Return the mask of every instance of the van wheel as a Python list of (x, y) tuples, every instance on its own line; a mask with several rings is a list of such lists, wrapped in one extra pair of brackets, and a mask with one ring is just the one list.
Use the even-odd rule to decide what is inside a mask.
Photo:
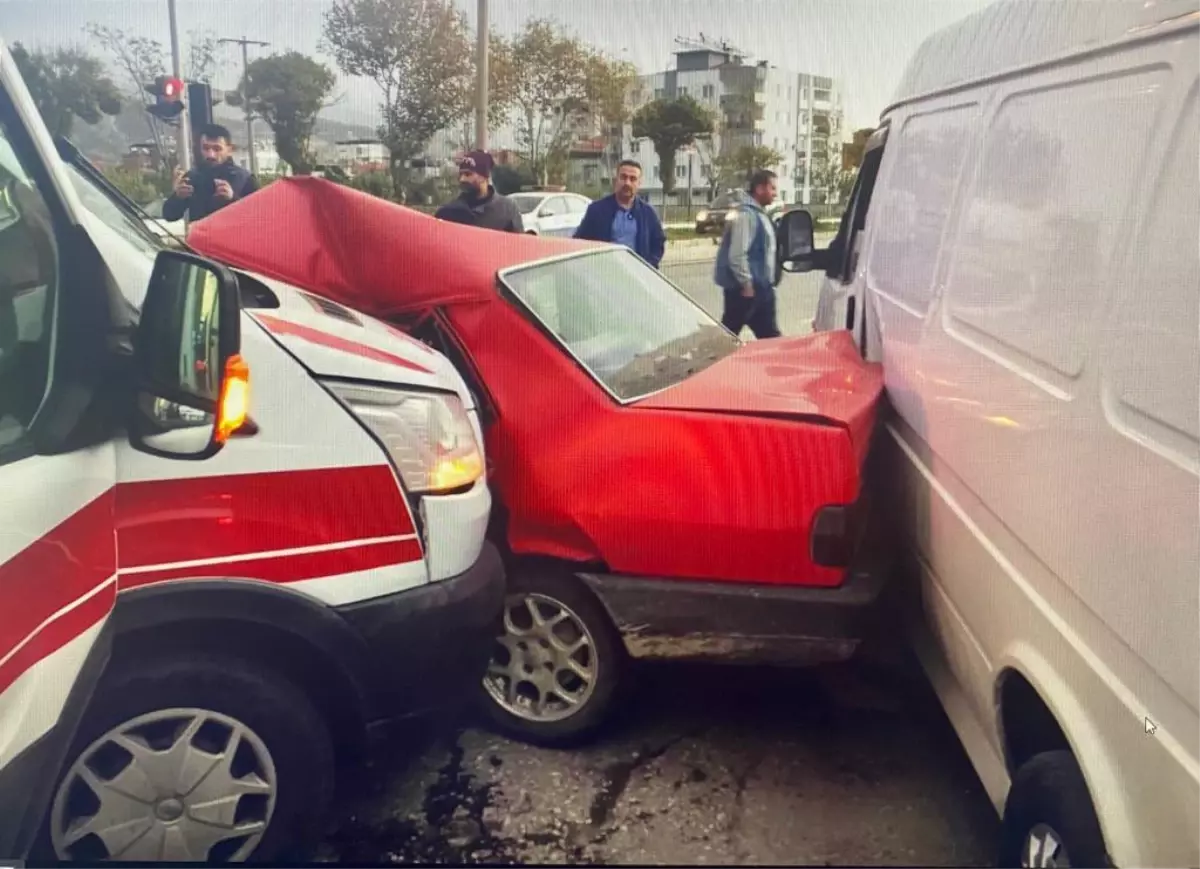
[(169, 659), (109, 674), (101, 681), (58, 783), (42, 835), (43, 850), (54, 859), (90, 862), (100, 860), (225, 862), (272, 859), (311, 845), (331, 798), (335, 772), (332, 741), (324, 721), (305, 694), (283, 677), (232, 657), (191, 653), (187, 659)]
[(524, 742), (550, 747), (577, 745), (594, 736), (606, 722), (614, 706), (627, 664), (623, 645), (606, 611), (577, 578), (564, 574), (514, 571), (510, 578), (502, 624), (483, 682), (483, 702), (490, 721), (502, 732)]
[(1098, 819), (1083, 775), (1072, 753), (1066, 749), (1038, 753), (1018, 769), (1013, 779), (1006, 803), (1002, 827), (1000, 865), (1006, 867), (1106, 867), (1112, 865), (1107, 853)]

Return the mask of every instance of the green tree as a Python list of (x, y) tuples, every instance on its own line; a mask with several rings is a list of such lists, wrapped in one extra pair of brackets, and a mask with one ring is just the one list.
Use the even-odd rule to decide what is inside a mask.
[(660, 99), (649, 102), (637, 110), (632, 116), (632, 133), (635, 138), (651, 140), (658, 157), (664, 196), (674, 191), (676, 153), (681, 149), (693, 145), (698, 137), (712, 134), (714, 123), (712, 112), (689, 96), (683, 96), (672, 99)]
[(545, 19), (530, 19), (511, 43), (512, 73), (512, 103), (517, 112), (517, 135), (521, 153), (530, 170), (543, 184), (548, 183), (551, 164), (564, 161), (573, 136), (578, 134), (588, 115), (587, 69), (590, 52), (575, 39), (559, 31), (555, 24)]
[(106, 73), (101, 61), (77, 49), (59, 49), (52, 52), (29, 51), (20, 43), (14, 43), (11, 55), (48, 129), (55, 136), (69, 136), (76, 118), (94, 126), (106, 115), (120, 114), (120, 91)]
[(731, 160), (731, 167), (743, 180), (747, 180), (752, 173), (760, 169), (773, 169), (779, 166), (784, 160), (784, 156), (779, 152), (771, 147), (759, 145), (745, 145), (734, 151)]
[(380, 138), (389, 149), (392, 174), (399, 187), (406, 178), (408, 162), (420, 155), (433, 135), (462, 117), (470, 104), (472, 89), (471, 44), (465, 19), (452, 0), (335, 0), (324, 19), (324, 44), (344, 73), (371, 79), (382, 95)]
[(327, 66), (301, 53), (293, 51), (256, 59), (249, 66), (239, 89), (247, 97), (251, 111), (273, 130), (277, 154), (299, 175), (309, 174), (314, 166), (309, 146), (318, 115), (335, 87), (336, 77)]
[(129, 198), (142, 206), (146, 206), (162, 196), (158, 181), (159, 177), (157, 173), (119, 167), (104, 169), (103, 173), (110, 182)]
[(633, 98), (638, 82), (638, 70), (634, 65), (626, 61), (612, 59), (599, 51), (588, 54), (584, 69), (584, 103), (588, 113), (592, 130), (604, 140), (602, 159), (607, 175), (612, 177), (615, 160), (620, 157), (620, 147), (624, 137), (624, 126), (628, 123), (633, 111)]

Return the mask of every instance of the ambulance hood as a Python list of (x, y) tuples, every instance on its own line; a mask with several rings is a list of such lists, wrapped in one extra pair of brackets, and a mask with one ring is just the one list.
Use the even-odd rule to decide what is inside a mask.
[(270, 306), (253, 307), (246, 303), (243, 311), (259, 326), (318, 377), (344, 378), (393, 385), (456, 392), (467, 409), (474, 409), (474, 401), (462, 378), (446, 357), (400, 331), (340, 304), (260, 274), (241, 272), (269, 289), (274, 297)]

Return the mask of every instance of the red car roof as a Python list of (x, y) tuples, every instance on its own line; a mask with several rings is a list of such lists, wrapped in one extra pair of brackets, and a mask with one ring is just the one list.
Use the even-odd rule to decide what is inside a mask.
[(446, 222), (319, 177), (284, 178), (192, 225), (187, 240), (197, 250), (220, 261), (290, 283), (334, 299), (364, 313), (380, 317), (446, 305), (486, 302), (496, 298), (495, 275), (502, 268), (583, 249), (589, 242), (504, 233)]

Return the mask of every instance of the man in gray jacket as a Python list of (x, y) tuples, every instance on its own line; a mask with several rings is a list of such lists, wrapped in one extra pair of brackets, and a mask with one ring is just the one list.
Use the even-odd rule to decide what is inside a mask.
[(735, 219), (728, 221), (718, 252), (713, 279), (724, 292), (723, 325), (737, 336), (747, 324), (758, 339), (779, 337), (774, 280), (776, 272), (776, 240), (773, 222), (765, 210), (776, 198), (776, 174), (768, 170), (757, 170), (752, 175)]
[(522, 216), (514, 204), (506, 197), (496, 192), (490, 181), (490, 177), (494, 164), (493, 158), (484, 151), (471, 151), (465, 155), (459, 164), (459, 178), (461, 193), (457, 199), (440, 207), (435, 214), (436, 218), (452, 222), (508, 232), (524, 233)]

